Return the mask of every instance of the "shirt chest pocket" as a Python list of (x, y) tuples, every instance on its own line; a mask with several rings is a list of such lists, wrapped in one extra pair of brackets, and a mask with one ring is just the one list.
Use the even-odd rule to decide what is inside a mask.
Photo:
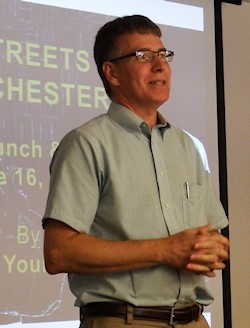
[(206, 198), (204, 189), (202, 185), (187, 182), (183, 185), (182, 190), (183, 212), (183, 223), (185, 228), (191, 228), (206, 225), (207, 223)]

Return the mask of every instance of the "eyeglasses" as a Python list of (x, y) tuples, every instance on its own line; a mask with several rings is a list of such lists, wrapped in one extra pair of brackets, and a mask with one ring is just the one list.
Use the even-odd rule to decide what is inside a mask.
[(107, 60), (111, 62), (113, 62), (112, 63), (119, 60), (134, 56), (137, 58), (138, 62), (145, 63), (149, 63), (153, 61), (156, 56), (162, 60), (164, 62), (170, 62), (172, 61), (174, 56), (174, 52), (169, 50), (152, 51), (150, 50), (139, 50), (122, 56), (115, 58)]

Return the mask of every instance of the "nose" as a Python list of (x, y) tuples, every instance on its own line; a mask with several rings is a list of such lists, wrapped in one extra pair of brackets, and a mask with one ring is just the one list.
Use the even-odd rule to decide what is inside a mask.
[(156, 55), (153, 60), (152, 63), (152, 71), (155, 72), (162, 72), (166, 70), (170, 70), (170, 66), (168, 62), (161, 61), (163, 60), (159, 58), (160, 57)]

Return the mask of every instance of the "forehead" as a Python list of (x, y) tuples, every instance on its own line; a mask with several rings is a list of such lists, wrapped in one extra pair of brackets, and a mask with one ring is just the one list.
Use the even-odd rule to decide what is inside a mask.
[(164, 48), (164, 46), (161, 40), (158, 36), (151, 33), (145, 34), (135, 33), (133, 33), (129, 34), (124, 34), (119, 37), (117, 41), (117, 49), (123, 52), (125, 51), (127, 52), (142, 49), (158, 50), (162, 48)]

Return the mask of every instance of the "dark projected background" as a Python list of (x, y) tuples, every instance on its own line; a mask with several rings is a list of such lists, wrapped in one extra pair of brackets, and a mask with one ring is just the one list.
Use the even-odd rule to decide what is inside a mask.
[[(49, 165), (51, 157), (63, 135), (71, 129), (100, 114), (107, 110), (109, 102), (97, 73), (93, 58), (92, 49), (95, 35), (100, 26), (114, 17), (134, 13), (145, 14), (159, 24), (162, 30), (164, 43), (168, 49), (176, 51), (172, 66), (172, 90), (169, 102), (162, 107), (161, 111), (171, 123), (186, 130), (200, 139), (204, 144), (208, 154), (210, 167), (216, 185), (218, 180), (217, 159), (217, 138), (214, 43), (213, 1), (172, 1), (156, 0), (152, 6), (152, 1), (131, 1), (113, 6), (113, 1), (105, 1), (105, 5), (99, 1), (49, 1), (50, 7), (43, 1), (34, 3), (18, 0), (1, 0), (0, 5), (0, 192), (0, 245), (1, 249), (0, 264), (1, 275), (0, 292), (0, 326), (19, 327), (29, 323), (34, 327), (57, 327), (60, 320), (60, 327), (78, 327), (78, 311), (73, 307), (74, 297), (69, 293), (66, 275), (50, 276), (45, 272), (43, 260), (43, 232), (41, 225), (49, 184)], [(219, 273), (217, 280), (206, 280), (216, 297), (216, 302), (207, 309), (207, 317), (214, 328), (222, 327), (222, 309), (221, 278)]]

